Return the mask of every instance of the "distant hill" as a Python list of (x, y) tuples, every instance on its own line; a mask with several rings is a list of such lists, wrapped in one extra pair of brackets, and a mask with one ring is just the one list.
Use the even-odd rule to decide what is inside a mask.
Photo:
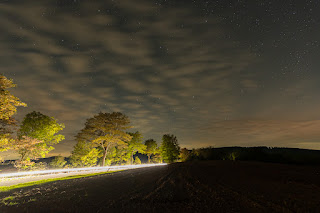
[(275, 163), (298, 164), (320, 164), (320, 150), (313, 150), (294, 148), (287, 148), (267, 147), (261, 146), (263, 147), (229, 147), (215, 148), (211, 147), (189, 150), (188, 160), (232, 160), (249, 161), (270, 162)]

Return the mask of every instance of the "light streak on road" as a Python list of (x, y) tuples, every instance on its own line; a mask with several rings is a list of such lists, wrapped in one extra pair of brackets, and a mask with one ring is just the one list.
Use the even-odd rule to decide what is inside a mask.
[(55, 174), (66, 173), (71, 173), (92, 172), (106, 172), (111, 171), (124, 170), (149, 167), (168, 165), (164, 163), (162, 164), (146, 164), (134, 165), (114, 166), (96, 167), (76, 168), (63, 169), (47, 170), (36, 171), (22, 172), (10, 173), (0, 174), (0, 178), (14, 178), (30, 176), (43, 175)]

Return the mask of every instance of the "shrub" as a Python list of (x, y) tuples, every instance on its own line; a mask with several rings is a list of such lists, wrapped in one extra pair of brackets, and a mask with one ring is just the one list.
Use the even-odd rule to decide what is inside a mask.
[(45, 170), (47, 168), (47, 164), (43, 162), (40, 162), (36, 163), (32, 161), (28, 158), (27, 159), (23, 161), (19, 161), (21, 160), (15, 162), (14, 166), (19, 170), (25, 170), (29, 171), (40, 170)]
[(135, 164), (141, 164), (141, 159), (140, 161), (139, 157), (135, 157), (134, 165)]
[(57, 156), (49, 163), (50, 167), (55, 168), (63, 168), (66, 164), (67, 162), (63, 156), (59, 155), (60, 156)]

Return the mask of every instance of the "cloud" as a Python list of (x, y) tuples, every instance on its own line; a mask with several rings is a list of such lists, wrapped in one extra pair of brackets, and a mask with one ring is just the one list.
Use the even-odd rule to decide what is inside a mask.
[(202, 128), (202, 132), (210, 132), (211, 137), (213, 138), (217, 146), (233, 146), (237, 145), (248, 146), (262, 146), (260, 145), (279, 147), (303, 147), (300, 145), (307, 141), (314, 141), (314, 145), (319, 146), (320, 142), (315, 142), (320, 140), (319, 127), (320, 129), (320, 120), (303, 121), (295, 120), (226, 120), (224, 121), (214, 121), (205, 128)]
[[(280, 134), (277, 130), (278, 124), (267, 121), (250, 123), (240, 120), (234, 123), (224, 122), (225, 118), (246, 116), (254, 111), (247, 107), (248, 102), (243, 100), (240, 88), (247, 89), (248, 94), (260, 91), (259, 82), (254, 72), (248, 75), (248, 68), (259, 61), (249, 50), (238, 45), (237, 41), (227, 38), (231, 30), (221, 26), (219, 16), (211, 16), (206, 23), (201, 14), (189, 5), (168, 7), (155, 5), (150, 1), (143, 0), (137, 3), (128, 0), (119, 2), (97, 1), (93, 2), (77, 1), (31, 1), (19, 3), (7, 2), (0, 4), (0, 49), (0, 70), (7, 76), (13, 78), (19, 87), (12, 92), (28, 104), (28, 108), (20, 110), (17, 116), (21, 119), (29, 111), (36, 110), (55, 117), (66, 125), (67, 140), (57, 145), (56, 150), (66, 153), (74, 144), (73, 136), (82, 128), (86, 119), (101, 111), (121, 111), (129, 116), (138, 130), (142, 131), (146, 138), (152, 137), (160, 140), (161, 134), (170, 132), (176, 134), (183, 145), (196, 146), (212, 143), (227, 145), (230, 135), (239, 135), (241, 144), (247, 140), (243, 135), (247, 133), (247, 137), (254, 137), (262, 143), (269, 132), (258, 132), (270, 128), (275, 134), (274, 138), (269, 137), (265, 141), (275, 140), (289, 130), (283, 129)], [(264, 108), (270, 106), (259, 99), (257, 114), (263, 114)], [(204, 138), (213, 132), (212, 137)], [(198, 140), (202, 133), (202, 141)], [(207, 124), (210, 128), (204, 129)]]

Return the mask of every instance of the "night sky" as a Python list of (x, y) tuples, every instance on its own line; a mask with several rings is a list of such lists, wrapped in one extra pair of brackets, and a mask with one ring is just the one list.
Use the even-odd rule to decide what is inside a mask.
[(74, 137), (84, 126), (85, 120), (100, 112), (120, 111), (130, 117), (133, 127), (144, 135), (144, 139), (153, 138), (159, 142), (164, 133), (176, 134), (181, 147), (194, 148), (208, 146), (269, 146), (320, 149), (320, 10), (320, 1), (290, 0), (258, 1), (192, 1), (116, 0), (112, 1), (54, 0), (29, 1), (0, 0), (0, 72), (19, 85), (11, 92), (29, 105), (18, 109), (17, 119), (21, 121), (25, 114), (34, 110), (53, 117), (67, 126), (62, 133), (67, 137), (49, 155), (62, 154), (68, 156), (75, 143)]

